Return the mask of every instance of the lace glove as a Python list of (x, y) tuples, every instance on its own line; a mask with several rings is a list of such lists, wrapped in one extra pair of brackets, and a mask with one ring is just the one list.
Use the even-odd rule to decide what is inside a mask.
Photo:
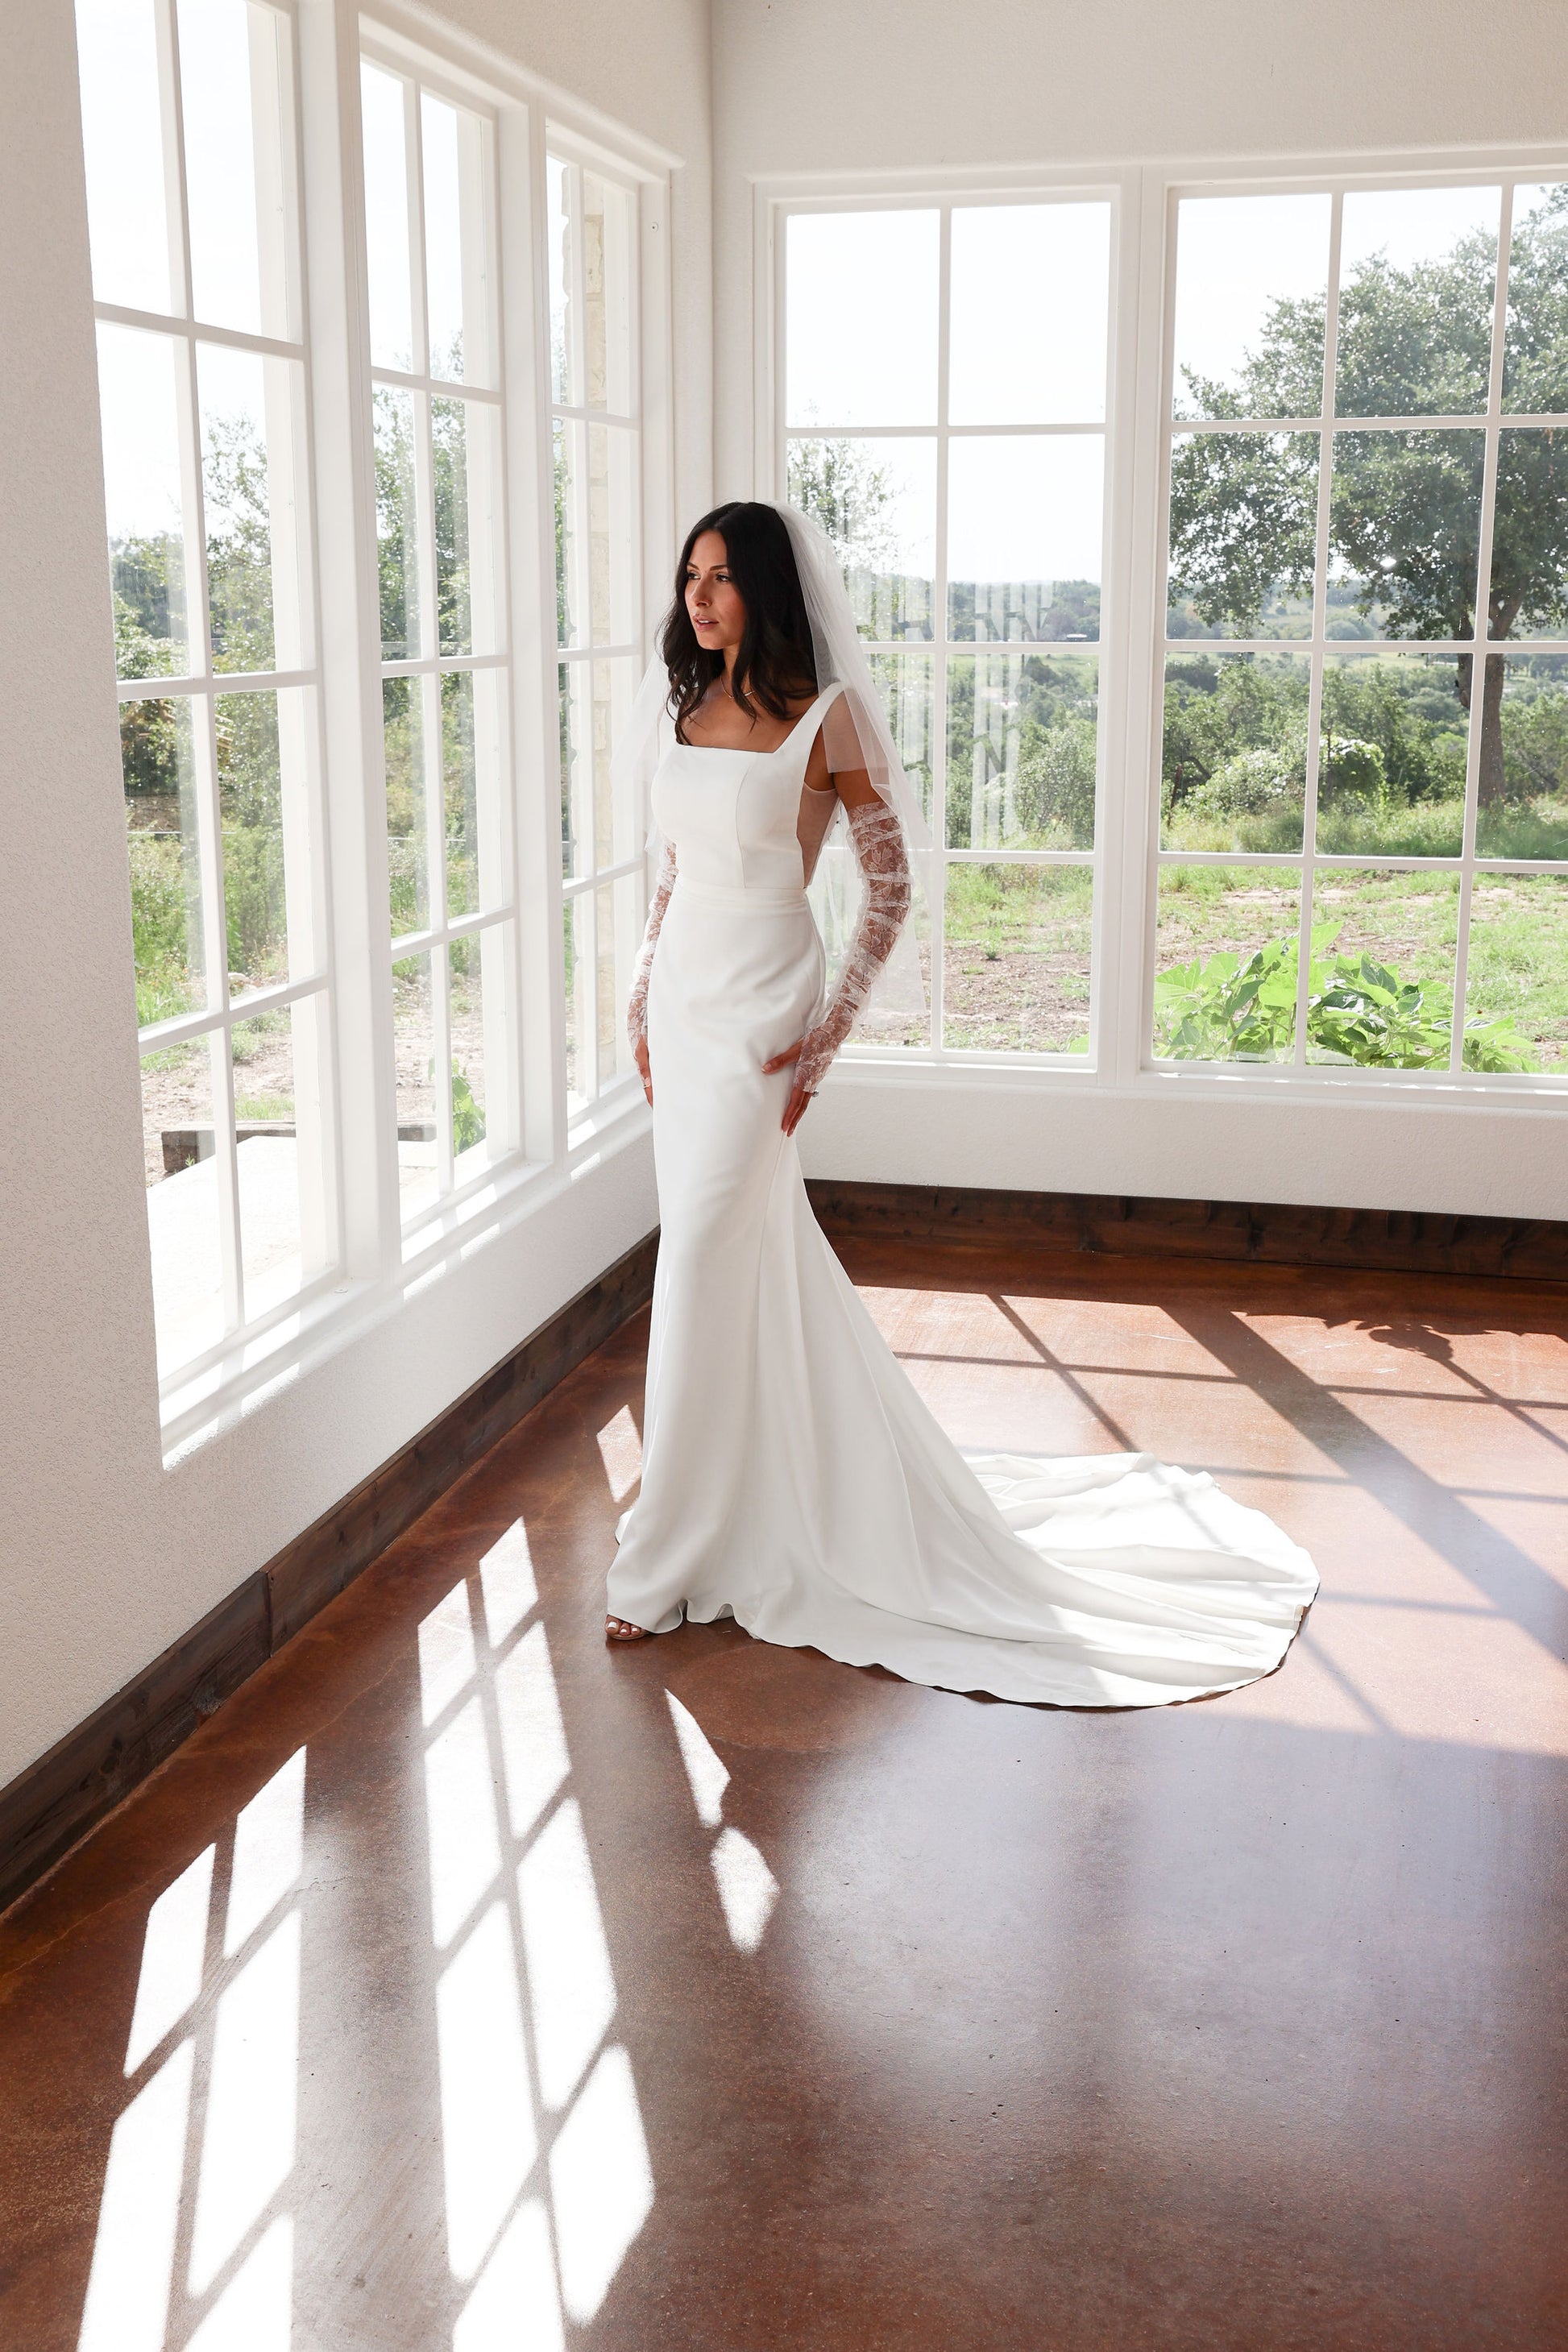
[(839, 1048), (845, 1043), (881, 968), (886, 964), (911, 903), (911, 881), (901, 826), (895, 812), (879, 799), (847, 809), (847, 815), (854, 849), (865, 887), (865, 896), (851, 947), (835, 993), (824, 1014), (805, 1039), (796, 1065), (795, 1084), (808, 1093), (816, 1093)]
[(627, 1033), (634, 1051), (646, 1041), (647, 995), (656, 945), (677, 877), (675, 845), (664, 843), (654, 893), (649, 906), (644, 936), (635, 964), (627, 1007)]

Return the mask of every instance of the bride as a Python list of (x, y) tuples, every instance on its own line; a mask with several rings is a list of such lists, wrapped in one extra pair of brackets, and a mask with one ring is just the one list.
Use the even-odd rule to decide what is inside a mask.
[[(628, 1027), (652, 1113), (661, 1226), (647, 1365), (643, 1480), (608, 1578), (607, 1637), (627, 1642), (731, 1614), (755, 1637), (951, 1689), (1079, 1706), (1150, 1706), (1237, 1688), (1278, 1666), (1318, 1585), (1310, 1559), (1271, 1522), (1195, 1475), (1138, 1454), (962, 1456), (932, 1418), (876, 1329), (810, 1212), (794, 1137), (802, 1116), (895, 950), (911, 899), (910, 856), (930, 844), (869, 676), (833, 549), (816, 526), (790, 506), (732, 502), (702, 518), (686, 539), (661, 643), (616, 755), (621, 783), (650, 780), (658, 880), (631, 993)], [(833, 993), (806, 889), (830, 831), (846, 831), (864, 885), (858, 924)]]

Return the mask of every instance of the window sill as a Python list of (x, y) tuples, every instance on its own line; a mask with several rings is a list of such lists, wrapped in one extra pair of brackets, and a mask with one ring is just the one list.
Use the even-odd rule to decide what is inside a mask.
[(171, 1383), (163, 1400), (162, 1443), (166, 1470), (234, 1426), (291, 1382), (401, 1310), (412, 1297), (455, 1266), (548, 1206), (592, 1168), (637, 1141), (647, 1127), (647, 1108), (638, 1087), (599, 1106), (586, 1135), (573, 1129), (573, 1147), (564, 1162), (552, 1169), (516, 1160), (424, 1217), (403, 1235), (399, 1262), (387, 1278), (342, 1282), (303, 1297), (297, 1310), (258, 1334), (237, 1334), (232, 1349), (184, 1381)]

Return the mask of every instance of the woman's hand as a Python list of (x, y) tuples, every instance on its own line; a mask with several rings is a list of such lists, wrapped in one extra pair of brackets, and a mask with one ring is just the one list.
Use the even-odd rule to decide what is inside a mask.
[(634, 1045), (634, 1058), (642, 1081), (646, 1098), (651, 1107), (653, 1100), (653, 1096), (647, 1039), (645, 1035), (637, 1038)]
[[(790, 1094), (782, 1122), (783, 1130), (786, 1136), (793, 1135), (813, 1097), (798, 1081)], [(770, 1075), (798, 1060), (806, 1041), (803, 1036), (784, 1051), (763, 1065), (763, 1075)]]

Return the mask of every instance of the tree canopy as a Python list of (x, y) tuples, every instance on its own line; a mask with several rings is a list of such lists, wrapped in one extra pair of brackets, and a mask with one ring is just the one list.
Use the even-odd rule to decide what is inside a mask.
[[(1334, 390), (1334, 460), (1328, 523), (1330, 565), (1351, 578), (1353, 607), (1390, 639), (1461, 638), (1474, 632), (1485, 440), (1479, 427), (1355, 431), (1356, 417), (1476, 415), (1487, 407), (1496, 265), (1495, 239), (1479, 233), (1459, 240), (1446, 257), (1401, 268), (1376, 254), (1358, 267), (1340, 291)], [(1316, 432), (1179, 436), (1171, 473), (1171, 583), (1204, 623), (1250, 635), (1270, 597), (1310, 595), (1315, 551), (1319, 452)], [(1568, 627), (1568, 439), (1553, 427), (1504, 426), (1500, 432), (1486, 630), (1493, 640)], [(1519, 415), (1568, 410), (1568, 190), (1559, 189), (1514, 229), (1503, 369), (1505, 407)], [(1277, 301), (1233, 386), (1185, 373), (1183, 408), (1190, 418), (1310, 418), (1321, 409), (1326, 302), (1323, 297)], [(1505, 667), (1500, 656), (1485, 660), (1479, 790), (1482, 802), (1500, 802), (1506, 790), (1500, 709)], [(1472, 664), (1467, 656), (1455, 666), (1457, 698), (1469, 710)]]

